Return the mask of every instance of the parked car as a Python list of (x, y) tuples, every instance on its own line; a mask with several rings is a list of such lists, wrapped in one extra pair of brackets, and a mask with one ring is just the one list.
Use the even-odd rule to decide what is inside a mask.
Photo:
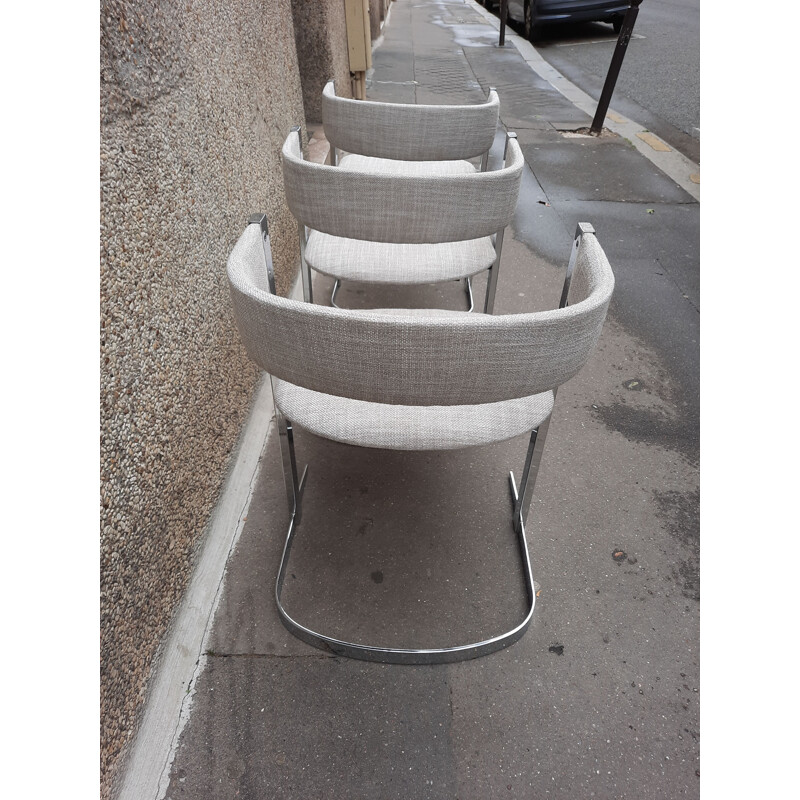
[[(629, 6), (628, 0), (508, 0), (508, 13), (510, 18), (523, 25), (524, 36), (532, 41), (537, 39), (543, 26), (558, 23), (566, 23), (599, 21), (611, 24), (615, 33), (619, 33), (626, 12)], [(496, 0), (482, 0), (484, 6), (496, 9), (499, 14), (500, 3)]]

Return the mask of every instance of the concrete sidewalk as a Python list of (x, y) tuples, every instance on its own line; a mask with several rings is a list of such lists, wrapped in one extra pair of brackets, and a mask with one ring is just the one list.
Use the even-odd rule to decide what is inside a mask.
[[(500, 94), (502, 127), (517, 132), (527, 163), (515, 224), (506, 235), (495, 313), (513, 313), (556, 306), (576, 222), (591, 221), (616, 273), (617, 287), (599, 348), (587, 367), (560, 391), (528, 524), (529, 551), (539, 591), (531, 627), (517, 645), (482, 659), (437, 667), (403, 667), (344, 660), (309, 647), (283, 629), (275, 607), (274, 584), (288, 521), (277, 439), (271, 431), (244, 526), (232, 556), (186, 722), (171, 764), (166, 797), (177, 798), (633, 798), (699, 797), (699, 476), (699, 203), (622, 137), (582, 138), (563, 134), (590, 124), (590, 116), (533, 71), (514, 45), (496, 48), (497, 32), (472, 2), (396, 0), (377, 50), (367, 96), (385, 101), (447, 103), (481, 101), (490, 85)], [(284, 591), (285, 606), (304, 623), (351, 640), (420, 647), (469, 641), (510, 628), (519, 618), (525, 600), (511, 525), (506, 473), (521, 470), (527, 437), (487, 447), (440, 453), (396, 453), (359, 449), (319, 439), (298, 430), (298, 457), (310, 465), (304, 507)], [(456, 283), (392, 294), (346, 284), (339, 301), (349, 307), (411, 303), (463, 308), (464, 294)], [(322, 279), (314, 286), (319, 303), (331, 285)], [(501, 157), (503, 132), (499, 130), (492, 157)], [(476, 299), (486, 283), (475, 281)]]

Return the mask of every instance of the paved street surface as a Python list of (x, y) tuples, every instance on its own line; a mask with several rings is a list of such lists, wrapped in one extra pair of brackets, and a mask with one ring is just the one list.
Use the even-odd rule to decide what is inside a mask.
[[(591, 221), (615, 271), (616, 292), (598, 349), (587, 367), (559, 392), (528, 526), (529, 551), (539, 591), (530, 630), (515, 646), (481, 659), (452, 665), (408, 667), (373, 664), (337, 658), (294, 639), (280, 624), (272, 592), (288, 520), (277, 439), (271, 433), (244, 530), (231, 560), (205, 663), (172, 767), (167, 797), (178, 798), (573, 798), (699, 798), (699, 603), (698, 458), (699, 204), (621, 138), (564, 137), (564, 131), (589, 125), (590, 119), (528, 68), (513, 46), (498, 50), (496, 32), (469, 2), (396, 0), (375, 58), (368, 94), (373, 100), (428, 103), (478, 102), (492, 85), (500, 92), (502, 128), (516, 131), (528, 164), (513, 229), (506, 234), (495, 312), (512, 313), (556, 306), (576, 222)], [(304, 623), (351, 640), (394, 646), (450, 645), (493, 635), (514, 625), (525, 603), (510, 521), (507, 471), (521, 471), (527, 437), (492, 446), (445, 453), (387, 453), (331, 443), (297, 431), (298, 456), (310, 465), (303, 514), (283, 594), (288, 611)], [(345, 284), (339, 302), (350, 307), (411, 302), (461, 309), (464, 293), (456, 283), (395, 294)], [(331, 284), (321, 279), (315, 286), (319, 303)], [(499, 129), (492, 160), (503, 154)]]

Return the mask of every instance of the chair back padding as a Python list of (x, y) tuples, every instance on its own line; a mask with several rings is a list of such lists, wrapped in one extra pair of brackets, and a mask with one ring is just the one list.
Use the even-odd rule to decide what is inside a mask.
[(474, 105), (422, 105), (353, 100), (336, 96), (333, 81), (328, 81), (322, 93), (322, 112), (325, 135), (331, 145), (347, 152), (382, 158), (414, 161), (467, 159), (480, 155), (489, 150), (492, 145), (497, 127), (499, 111), (499, 99), (496, 91), (491, 91), (485, 103)]
[(282, 147), (284, 186), (288, 205), (296, 219), (309, 228), (340, 237), (395, 243), (431, 243), (469, 240), (493, 234), (502, 229), (511, 221), (516, 206), (524, 161), (522, 153), (515, 139), (510, 139), (505, 166), (498, 170), (448, 176), (416, 176), (352, 170), (313, 163), (303, 159), (298, 135), (291, 132)]
[(613, 272), (595, 236), (584, 235), (579, 249), (570, 289), (570, 305), (563, 309), (502, 316), (477, 314), (425, 318), (336, 309), (281, 298), (263, 290), (264, 254), (258, 225), (249, 225), (229, 256), (227, 270), (237, 324), (249, 357), (271, 375), (307, 389), (362, 401), (407, 405), (440, 406), (488, 403), (524, 397), (556, 388), (577, 373), (590, 356), (600, 335), (614, 285)]

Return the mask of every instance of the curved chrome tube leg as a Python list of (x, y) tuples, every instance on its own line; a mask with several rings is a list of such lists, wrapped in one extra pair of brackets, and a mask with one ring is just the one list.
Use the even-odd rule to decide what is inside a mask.
[[(471, 277), (468, 277), (464, 279), (465, 281), (465, 292), (467, 296), (468, 304), (467, 312), (472, 312), (474, 308), (474, 300), (471, 282)], [(332, 289), (330, 301), (331, 306), (337, 308), (341, 308), (336, 302), (336, 297), (341, 287), (341, 280), (336, 279)]]
[[(282, 623), (293, 635), (311, 645), (340, 656), (374, 662), (400, 664), (437, 664), (457, 662), (480, 657), (507, 647), (519, 640), (526, 631), (530, 623), (535, 605), (535, 593), (523, 522), (520, 522), (517, 533), (528, 602), (525, 615), (521, 622), (507, 632), (479, 642), (452, 647), (424, 649), (380, 647), (348, 642), (333, 638), (312, 630), (295, 621), (285, 610), (280, 600), (294, 536), (299, 521), (293, 512), (290, 523), (275, 587), (276, 602)], [(512, 472), (510, 476), (511, 492), (515, 507), (519, 499)], [(306, 477), (304, 473), (301, 485)]]
[(488, 270), (487, 284), (484, 308), (484, 314), (492, 314), (495, 300), (500, 261), (502, 251), (504, 236), (504, 229), (501, 229), (496, 235), (494, 244), (496, 257), (495, 260)]
[(336, 304), (335, 299), (341, 285), (341, 281), (338, 279), (336, 279), (333, 287), (330, 300), (331, 306), (337, 308), (341, 308)]
[(275, 411), (284, 479), (287, 496), (287, 502), (293, 521), (299, 524), (302, 510), (301, 505), (302, 495), (308, 466), (306, 466), (299, 480), (295, 453), (293, 428), (291, 422), (285, 418), (281, 411), (276, 406)]
[(541, 461), (548, 430), (552, 416), (552, 412), (531, 434), (520, 486), (520, 490), (514, 505), (514, 526), (516, 531), (526, 521)]
[(469, 276), (465, 278), (465, 291), (467, 295), (469, 306), (466, 312), (472, 312), (474, 308), (474, 300), (472, 291), (471, 278)]
[(306, 238), (305, 227), (301, 222), (299, 226), (300, 268), (302, 281), (304, 302), (313, 303), (313, 295), (311, 270), (305, 258), (306, 244)]

